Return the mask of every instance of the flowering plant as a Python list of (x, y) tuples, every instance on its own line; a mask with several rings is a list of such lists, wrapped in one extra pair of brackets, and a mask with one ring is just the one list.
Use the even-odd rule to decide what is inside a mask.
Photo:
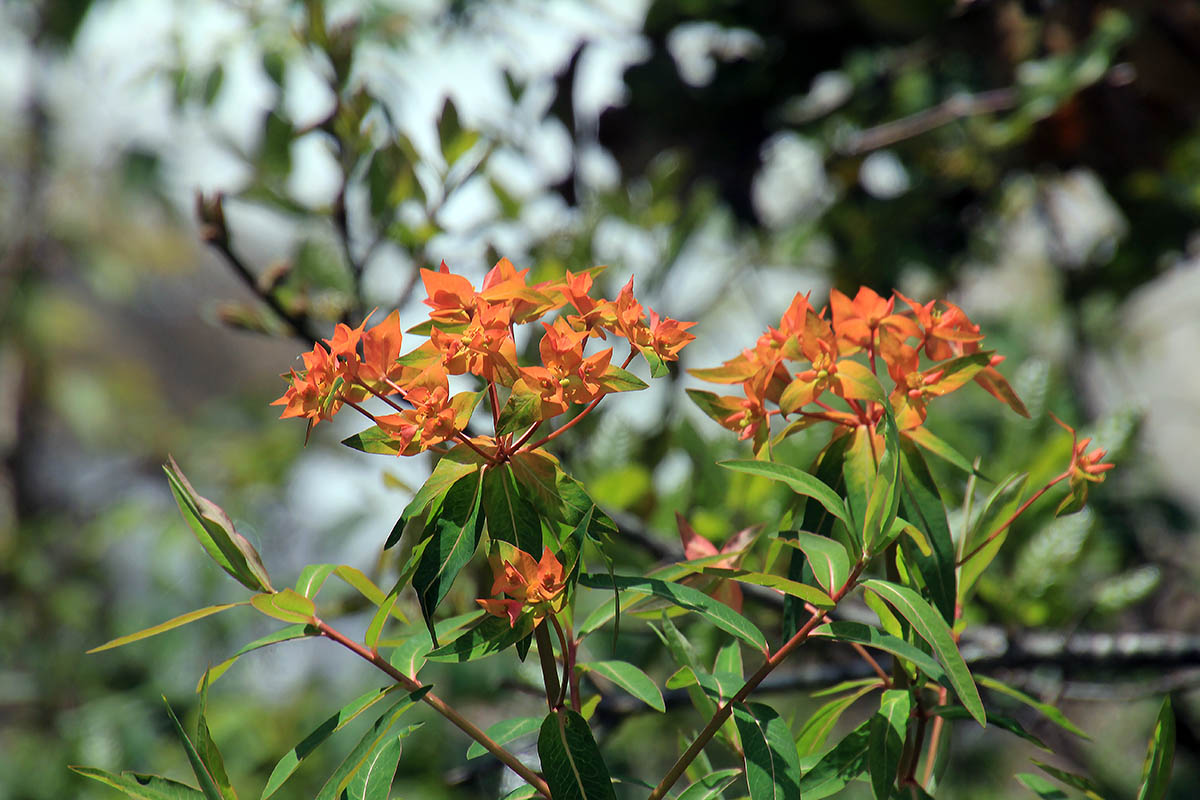
[[(700, 379), (742, 387), (739, 396), (690, 389), (691, 398), (719, 424), (752, 441), (755, 458), (722, 462), (729, 471), (787, 489), (785, 512), (772, 528), (747, 527), (719, 549), (678, 516), (684, 558), (641, 574), (616, 574), (611, 550), (621, 529), (546, 447), (585, 417), (608, 395), (647, 387), (627, 369), (640, 354), (652, 378), (664, 377), (692, 337), (688, 324), (643, 308), (628, 282), (614, 299), (592, 298), (594, 269), (530, 286), (528, 273), (501, 259), (477, 288), (445, 267), (422, 271), (429, 319), (404, 333), (394, 311), (370, 327), (342, 325), (305, 355), (276, 404), (311, 428), (348, 408), (371, 424), (342, 443), (361, 452), (394, 456), (432, 452), (439, 460), (382, 544), (386, 550), (403, 542), (409, 554), (388, 592), (350, 565), (314, 564), (302, 570), (293, 588), (275, 589), (260, 556), (217, 505), (197, 494), (172, 460), (166, 470), (181, 511), (210, 557), (253, 594), (248, 600), (208, 607), (96, 648), (119, 646), (243, 604), (286, 625), (203, 674), (202, 696), (243, 652), (290, 639), (324, 637), (375, 666), (391, 683), (344, 707), (279, 761), (260, 796), (273, 797), (316, 745), (369, 708), (385, 709), (326, 783), (319, 798), (387, 798), (408, 729), (396, 723), (417, 702), (432, 708), (522, 779), (509, 798), (607, 800), (617, 793), (590, 718), (609, 683), (658, 713), (667, 710), (661, 687), (685, 690), (701, 722), (682, 731), (689, 744), (648, 790), (650, 800), (666, 798), (686, 776), (680, 799), (717, 798), (729, 789), (757, 800), (829, 796), (854, 779), (866, 780), (876, 798), (932, 796), (945, 766), (945, 732), (951, 720), (970, 719), (1042, 744), (1018, 723), (987, 706), (958, 646), (964, 602), (1014, 521), (1060, 481), (1071, 487), (1058, 512), (1077, 511), (1111, 466), (1087, 439), (1073, 444), (1068, 467), (992, 525), (951, 530), (943, 495), (923, 454), (930, 453), (977, 479), (977, 466), (924, 427), (934, 400), (973, 382), (1022, 415), (1029, 412), (997, 369), (1001, 358), (981, 348), (981, 330), (954, 304), (881, 297), (865, 287), (852, 299), (836, 291), (820, 312), (801, 294), (753, 346), (716, 368), (690, 371)], [(523, 660), (537, 652), (545, 714), (497, 723), (484, 730), (432, 690), (420, 675), (427, 662), (461, 663), (498, 655)], [(835, 696), (796, 729), (752, 694), (793, 652), (814, 638), (845, 644), (871, 668), (871, 677), (832, 688)], [(198, 790), (164, 778), (78, 769), (135, 797), (237, 797), (203, 715), (192, 738), (177, 727), (199, 782)], [(604, 637), (591, 637), (631, 616), (651, 626), (678, 667), (664, 682), (628, 660), (600, 657)], [(317, 607), (318, 593), (335, 575), (376, 609), (361, 639), (342, 632)], [(824, 422), (833, 430), (810, 472), (773, 456), (780, 441)], [(465, 615), (443, 612), (450, 590), (484, 550), (493, 580)], [(743, 612), (743, 587), (755, 587), (782, 606), (783, 616), (764, 625)], [(843, 711), (870, 698), (878, 708), (835, 746), (824, 745)], [(719, 641), (710, 669), (677, 621), (688, 612)], [(1067, 730), (1079, 732), (1061, 713), (989, 678), (984, 687), (1030, 705)], [(1159, 781), (1170, 711), (1166, 705), (1150, 753), (1151, 781)], [(850, 596), (861, 596), (878, 620), (871, 625), (844, 617), (841, 607)], [(536, 730), (538, 762), (523, 759), (504, 745)], [(538, 336), (535, 364), (522, 362), (520, 326)], [(1087, 786), (1087, 778), (1045, 767), (1069, 785)], [(629, 348), (619, 366), (612, 361), (621, 339)], [(413, 602), (423, 619), (412, 625), (405, 611)], [(404, 334), (424, 339), (405, 352)]]

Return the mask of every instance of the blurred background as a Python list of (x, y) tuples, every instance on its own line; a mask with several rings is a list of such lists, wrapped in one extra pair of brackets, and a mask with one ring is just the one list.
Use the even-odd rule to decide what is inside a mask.
[[(632, 275), (644, 304), (698, 325), (681, 367), (711, 366), (747, 347), (798, 291), (897, 289), (918, 298), (950, 297), (980, 323), (1033, 416), (1023, 421), (977, 390), (939, 406), (930, 427), (998, 475), (1029, 469), (1033, 482), (1061, 471), (1071, 440), (1046, 415), (1051, 410), (1109, 448), (1118, 465), (1083, 513), (1055, 521), (1049, 499), (1019, 523), (969, 609), (973, 666), (1062, 706), (1094, 739), (1075, 739), (1014, 707), (1010, 712), (1055, 748), (1054, 764), (1091, 774), (1108, 797), (1132, 797), (1158, 702), (1171, 693), (1180, 736), (1173, 798), (1189, 798), (1200, 777), (1200, 535), (1200, 370), (1200, 6), (1184, 0), (822, 0), (739, 3), (726, 0), (423, 0), (4, 0), (0, 23), (0, 800), (113, 796), (66, 769), (69, 763), (190, 777), (159, 697), (194, 715), (196, 679), (270, 625), (242, 609), (115, 651), (83, 656), (85, 649), (189, 610), (245, 597), (204, 555), (180, 518), (159, 465), (172, 453), (198, 490), (227, 509), (284, 585), (308, 562), (350, 563), (387, 584), (397, 565), (379, 548), (430, 463), (357, 454), (337, 444), (359, 427), (351, 419), (317, 427), (306, 447), (301, 424), (275, 420), (282, 373), (338, 320), (398, 306), (409, 324), (421, 319), (418, 268), (442, 261), (476, 281), (503, 254), (537, 279), (607, 263), (602, 289), (612, 294)], [(560, 444), (562, 456), (624, 527), (617, 561), (640, 566), (679, 551), (674, 512), (719, 544), (744, 525), (771, 519), (779, 503), (716, 474), (713, 461), (745, 450), (686, 402), (681, 370), (649, 391), (613, 398)], [(315, 643), (289, 643), (247, 655), (211, 690), (209, 720), (236, 786), (255, 794), (278, 757), (328, 714), (378, 681), (367, 667)], [(501, 773), (483, 760), (463, 762), (466, 741), (437, 723), (406, 741), (396, 792), (420, 798), (497, 796)], [(1026, 793), (1010, 776), (1041, 751), (999, 732), (960, 725), (945, 796), (992, 798)], [(423, 676), (484, 721), (538, 706), (522, 670), (505, 658)], [(670, 754), (647, 755), (644, 742), (663, 722), (609, 707), (599, 718), (614, 772), (645, 778), (660, 775)], [(801, 715), (815, 707), (798, 688), (834, 683), (857, 666), (841, 651), (814, 649), (776, 701)], [(288, 796), (311, 797), (354, 739), (326, 744), (284, 789)], [(462, 577), (449, 603), (470, 608), (484, 574)], [(784, 455), (805, 465), (821, 443), (799, 436)], [(658, 645), (643, 626), (623, 643), (646, 654)], [(945, 474), (947, 496), (961, 495), (961, 477)], [(370, 617), (349, 605), (350, 631)], [(676, 727), (695, 724), (684, 703)]]

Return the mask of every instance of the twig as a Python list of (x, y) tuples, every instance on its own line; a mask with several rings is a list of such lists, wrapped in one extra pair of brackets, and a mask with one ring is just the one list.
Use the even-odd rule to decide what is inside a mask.
[(972, 95), (963, 93), (955, 95), (935, 106), (902, 118), (870, 128), (853, 135), (838, 151), (844, 155), (857, 156), (906, 140), (966, 117), (1012, 109), (1018, 104), (1019, 96), (1015, 88), (1007, 87), (986, 91)]

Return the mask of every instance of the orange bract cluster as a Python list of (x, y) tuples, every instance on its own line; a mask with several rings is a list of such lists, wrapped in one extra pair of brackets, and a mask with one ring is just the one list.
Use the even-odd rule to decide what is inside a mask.
[[(535, 626), (548, 614), (560, 611), (566, 598), (565, 569), (548, 547), (544, 548), (540, 561), (536, 561), (531, 555), (508, 544), (504, 549), (509, 552), (507, 557), (498, 550), (493, 552), (489, 558), (495, 579), (491, 590), (494, 599), (480, 599), (475, 601), (492, 615), (508, 618), (513, 628), (524, 613), (530, 612)], [(499, 596), (507, 594), (507, 599)]]
[[(694, 336), (686, 332), (691, 325), (645, 310), (632, 294), (632, 278), (614, 300), (590, 297), (594, 270), (532, 285), (527, 282), (528, 269), (518, 270), (504, 258), (485, 277), (478, 291), (465, 277), (451, 273), (443, 262), (438, 270), (421, 270), (430, 310), (428, 322), (408, 332), (428, 334), (429, 339), (402, 357), (398, 313), (369, 329), (339, 324), (333, 336), (304, 354), (304, 370), (290, 372), (291, 386), (274, 404), (286, 406), (281, 417), (306, 417), (311, 425), (331, 418), (346, 404), (371, 418), (397, 454), (413, 454), (459, 437), (480, 398), (478, 391), (450, 395), (449, 376), (471, 374), (485, 381), (498, 428), (504, 416), (507, 433), (535, 426), (577, 404), (593, 404), (607, 393), (642, 388), (646, 385), (623, 369), (640, 352), (656, 378)], [(552, 312), (560, 312), (552, 321), (542, 323), (541, 364), (519, 365), (514, 334), (516, 325), (535, 323)], [(620, 367), (612, 365), (612, 347), (589, 355), (584, 348), (592, 338), (607, 339), (609, 333), (629, 340), (630, 354)], [(371, 395), (380, 398), (396, 412), (376, 417), (359, 405)], [(509, 390), (502, 416), (497, 388)], [(509, 444), (497, 437), (499, 454)]]
[[(853, 298), (832, 289), (828, 309), (814, 310), (807, 295), (797, 294), (776, 327), (769, 327), (753, 347), (716, 368), (690, 371), (708, 382), (742, 384), (743, 395), (718, 397), (712, 393), (692, 392), (693, 398), (718, 422), (761, 447), (768, 438), (771, 415), (800, 416), (788, 429), (789, 433), (821, 419), (848, 427), (876, 424), (884, 412), (878, 401), (877, 364), (881, 359), (893, 386), (888, 397), (900, 430), (912, 430), (924, 424), (930, 399), (951, 392), (972, 380), (1025, 416), (1025, 407), (995, 367), (1003, 358), (980, 350), (982, 333), (960, 308), (942, 300), (921, 304), (897, 292), (887, 300), (865, 286)], [(828, 404), (829, 394), (842, 401), (843, 409)], [(867, 364), (852, 357), (865, 354)]]

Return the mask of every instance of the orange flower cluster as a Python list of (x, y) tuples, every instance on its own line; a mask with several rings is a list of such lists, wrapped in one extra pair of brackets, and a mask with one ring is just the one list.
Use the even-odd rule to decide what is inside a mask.
[[(800, 420), (788, 428), (789, 433), (821, 419), (851, 428), (861, 425), (875, 426), (884, 412), (881, 404), (870, 399), (876, 396), (877, 359), (882, 359), (893, 386), (888, 399), (901, 430), (911, 430), (924, 424), (930, 399), (951, 392), (972, 380), (1025, 416), (1025, 407), (995, 367), (1003, 358), (979, 350), (983, 335), (960, 308), (943, 300), (920, 304), (897, 292), (887, 300), (865, 286), (852, 299), (835, 289), (831, 291), (829, 309), (814, 310), (807, 295), (797, 294), (776, 327), (769, 327), (753, 347), (716, 368), (690, 371), (708, 382), (742, 384), (743, 395), (718, 397), (711, 393), (693, 391), (692, 396), (720, 424), (739, 433), (740, 439), (754, 439), (756, 451), (767, 441), (771, 415), (799, 415)], [(845, 410), (834, 408), (826, 402), (830, 394), (844, 402)], [(865, 353), (867, 365), (851, 357)], [(908, 308), (896, 309), (898, 298)], [(922, 353), (929, 364), (922, 369)]]
[[(691, 325), (644, 310), (632, 293), (632, 278), (615, 300), (591, 298), (594, 271), (566, 275), (562, 280), (529, 285), (528, 270), (518, 270), (504, 258), (489, 271), (478, 291), (465, 277), (451, 273), (443, 262), (438, 270), (421, 270), (430, 310), (428, 322), (408, 332), (428, 333), (428, 340), (401, 357), (401, 333), (396, 311), (370, 329), (339, 324), (333, 336), (304, 354), (304, 370), (289, 373), (290, 387), (274, 404), (286, 406), (280, 417), (305, 417), (311, 426), (331, 418), (346, 404), (371, 418), (398, 454), (412, 455), (452, 439), (466, 439), (462, 432), (479, 399), (480, 392), (449, 393), (449, 376), (471, 374), (485, 382), (497, 428), (501, 425), (500, 389), (508, 389), (507, 422), (531, 432), (536, 426), (578, 404), (591, 406), (607, 393), (642, 388), (646, 385), (623, 369), (640, 352), (657, 377), (694, 336), (686, 332)], [(551, 322), (542, 322), (541, 365), (519, 365), (513, 331), (517, 325), (537, 322), (552, 312), (560, 312)], [(591, 338), (606, 339), (609, 333), (630, 341), (630, 355), (620, 367), (611, 364), (613, 348), (589, 355), (583, 351)], [(493, 460), (505, 458), (525, 441), (511, 442), (512, 428), (488, 444)], [(376, 417), (359, 405), (370, 396), (379, 397), (397, 412)]]
[[(491, 593), (494, 599), (480, 599), (475, 601), (493, 616), (507, 617), (513, 628), (524, 613), (530, 612), (535, 626), (548, 614), (560, 611), (566, 599), (564, 568), (548, 547), (544, 548), (540, 561), (535, 561), (531, 555), (508, 544), (505, 549), (512, 552), (506, 559), (497, 549), (489, 557), (494, 577)], [(501, 594), (508, 595), (508, 599), (500, 598)]]

